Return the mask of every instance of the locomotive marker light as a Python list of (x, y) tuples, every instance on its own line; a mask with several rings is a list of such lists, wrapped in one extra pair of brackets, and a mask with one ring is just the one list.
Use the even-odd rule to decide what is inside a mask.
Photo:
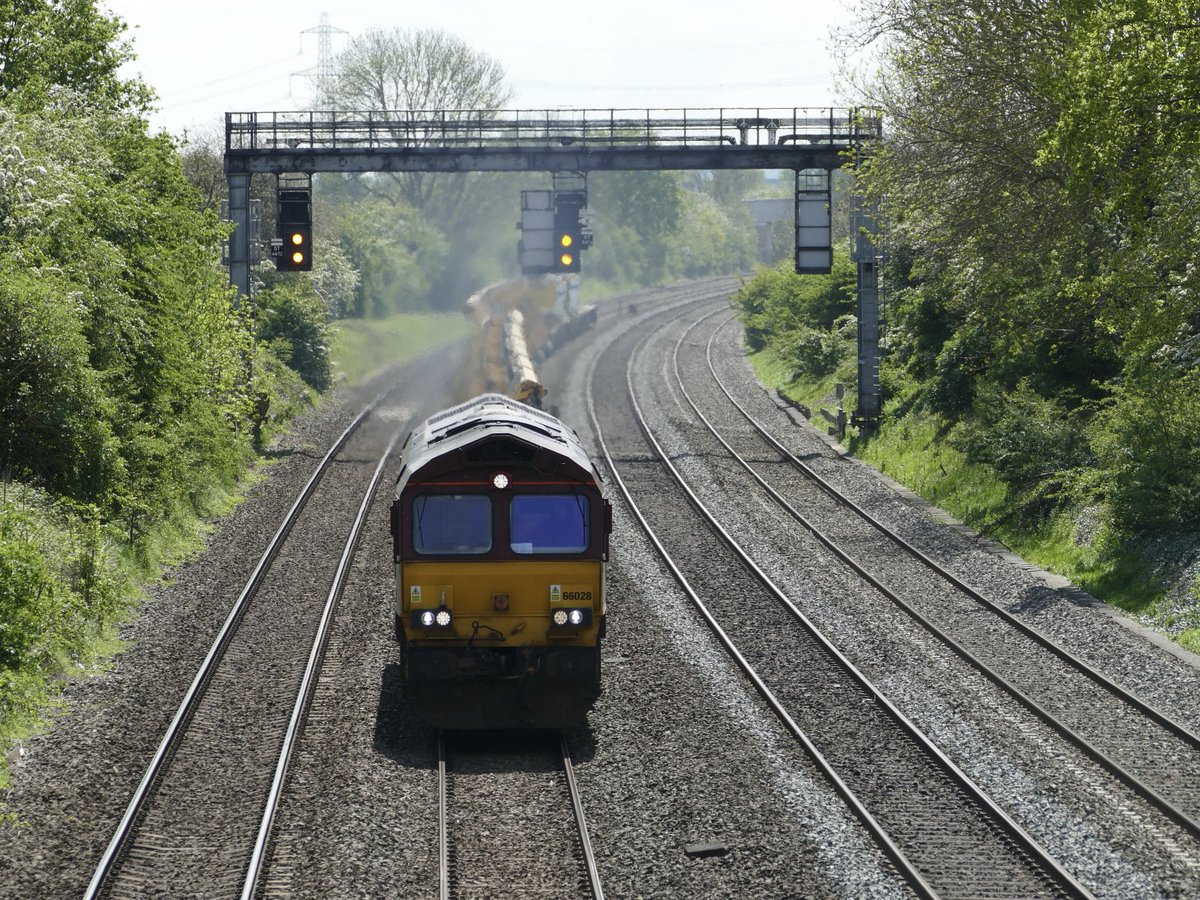
[(436, 611), (432, 610), (413, 611), (413, 626), (429, 629), (449, 629), (452, 623), (453, 617), (452, 612), (443, 606)]
[(558, 608), (553, 611), (551, 618), (552, 626), (559, 628), (571, 628), (590, 627), (592, 623), (592, 611), (588, 609), (570, 609)]

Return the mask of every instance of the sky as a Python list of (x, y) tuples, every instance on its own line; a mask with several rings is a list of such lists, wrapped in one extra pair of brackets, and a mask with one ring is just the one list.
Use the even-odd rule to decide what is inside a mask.
[(212, 0), (179, 4), (160, 0), (101, 0), (102, 5), (126, 22), (137, 58), (122, 71), (125, 76), (138, 75), (158, 93), (160, 109), (149, 117), (153, 128), (175, 133), (223, 129), (224, 113), (311, 109), (322, 17), (327, 15), (334, 55), (354, 36), (372, 28), (434, 28), (449, 32), (503, 64), (516, 95), (510, 106), (524, 108), (818, 107), (847, 104), (837, 91), (837, 65), (831, 52), (831, 29), (852, 24), (847, 0), (692, 0), (675, 3), (617, 0), (584, 3), (555, 0), (450, 0), (406, 4), (376, 0), (298, 0), (279, 2)]

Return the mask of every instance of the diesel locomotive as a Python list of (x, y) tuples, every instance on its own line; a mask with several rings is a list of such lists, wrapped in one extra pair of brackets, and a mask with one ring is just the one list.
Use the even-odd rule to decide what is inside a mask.
[(605, 628), (605, 572), (612, 521), (611, 507), (600, 491), (600, 476), (574, 431), (553, 416), (499, 394), (485, 394), (434, 415), (412, 431), (404, 446), (391, 517), (395, 572), (395, 627), (401, 648), (403, 692), (419, 716), (439, 728), (558, 728), (581, 724), (600, 692), (600, 647)]

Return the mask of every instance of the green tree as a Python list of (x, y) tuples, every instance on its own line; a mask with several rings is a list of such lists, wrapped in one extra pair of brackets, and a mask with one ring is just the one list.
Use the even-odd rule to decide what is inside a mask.
[[(411, 146), (439, 141), (444, 124), (489, 117), (512, 99), (502, 64), (451, 34), (435, 29), (374, 28), (354, 37), (334, 61), (334, 75), (319, 103), (327, 108), (356, 112), (411, 111), (410, 123), (396, 138)], [(498, 177), (481, 174), (377, 173), (354, 177), (362, 196), (386, 200), (398, 208), (400, 219), (411, 220), (410, 209), (422, 216), (424, 224), (444, 234), (445, 252), (440, 261), (455, 264), (423, 271), (427, 294), (416, 307), (454, 305), (496, 273), (495, 235), (502, 231), (507, 241), (504, 269), (510, 274), (515, 269), (512, 227), (518, 187), (500, 202), (495, 189)], [(382, 292), (371, 286), (374, 276), (364, 273), (364, 295), (413, 295), (385, 273), (380, 277)], [(366, 242), (365, 228), (357, 227), (352, 240), (357, 250), (344, 243), (352, 259), (361, 260)], [(393, 237), (379, 235), (379, 244), (387, 245)], [(406, 278), (407, 285), (415, 285), (418, 279)], [(391, 299), (384, 306), (396, 308)]]
[(93, 107), (143, 112), (148, 108), (153, 93), (137, 79), (120, 79), (119, 68), (133, 56), (129, 43), (120, 39), (127, 28), (120, 18), (100, 12), (95, 0), (4, 0), (0, 5), (0, 101), (28, 111), (42, 107), (57, 89), (67, 89), (82, 96)]
[(661, 281), (669, 275), (668, 257), (671, 251), (669, 236), (677, 231), (684, 208), (684, 191), (679, 174), (672, 172), (600, 172), (589, 177), (589, 209), (592, 214), (596, 241), (587, 258), (588, 269), (608, 280), (633, 284), (649, 284)]
[(361, 274), (356, 270), (340, 244), (335, 241), (323, 241), (321, 250), (315, 259), (311, 279), (312, 288), (323, 303), (330, 321), (343, 318), (354, 305), (361, 280)]
[[(457, 120), (502, 108), (512, 96), (502, 64), (445, 31), (407, 28), (372, 28), (354, 37), (334, 61), (334, 76), (326, 82), (329, 92), (318, 101), (328, 108), (357, 112), (414, 111), (418, 121), (433, 122), (436, 116), (452, 125)], [(384, 185), (391, 184), (399, 188), (394, 198), (431, 216), (436, 225), (453, 223), (466, 190), (466, 179), (459, 176), (440, 176), (427, 173), (394, 173), (378, 178), (366, 179), (372, 190), (393, 196)], [(418, 126), (396, 136), (407, 144), (422, 145), (441, 137), (437, 124), (427, 127)]]
[(377, 198), (346, 205), (336, 220), (341, 245), (353, 268), (362, 274), (352, 306), (347, 312), (352, 317), (383, 318), (400, 311), (426, 309), (431, 307), (431, 273), (440, 272), (449, 250), (440, 232), (426, 222), (413, 210)]
[(113, 484), (122, 467), (111, 421), (115, 409), (100, 376), (89, 364), (89, 345), (78, 309), (61, 301), (74, 292), (74, 286), (62, 276), (23, 271), (12, 256), (2, 259), (10, 274), (0, 282), (0, 419), (4, 424), (0, 464), (8, 474), (49, 485), (55, 490), (84, 499), (103, 499), (103, 486)]
[[(11, 260), (0, 292), (11, 315), (32, 314), (50, 330), (34, 344), (15, 342), (13, 354), (46, 360), (46, 350), (35, 350), (51, 335), (64, 339), (57, 360), (35, 376), (19, 366), (5, 383), (5, 412), (17, 421), (52, 423), (63, 431), (57, 447), (88, 445), (79, 455), (30, 453), (12, 461), (17, 470), (139, 521), (162, 513), (170, 500), (193, 500), (201, 489), (197, 475), (229, 480), (238, 467), (243, 438), (238, 431), (246, 406), (243, 363), (249, 337), (237, 313), (216, 252), (223, 228), (212, 213), (203, 213), (168, 137), (147, 137), (144, 121), (133, 115), (86, 111), (71, 101), (8, 122), (25, 161), (38, 174), (24, 186), (28, 201), (13, 207), (0, 234), (0, 251)], [(89, 400), (85, 409), (67, 399), (76, 391)], [(31, 394), (32, 377), (38, 379), (38, 397)]]
[(1065, 3), (1073, 24), (1071, 50), (1055, 71), (1054, 89), (1064, 97), (1062, 116), (1047, 135), (1042, 159), (1060, 159), (1069, 191), (1089, 204), (1091, 225), (1104, 252), (1093, 255), (1090, 267), (1076, 277), (1071, 290), (1096, 308), (1100, 326), (1118, 336), (1129, 356), (1146, 357), (1187, 338), (1200, 322), (1200, 279), (1193, 262), (1200, 249), (1200, 172), (1196, 162), (1200, 137), (1200, 36), (1194, 4), (1172, 0), (1133, 0), (1100, 4)]
[(668, 267), (673, 274), (694, 278), (708, 274), (747, 271), (754, 267), (757, 253), (755, 230), (747, 209), (739, 206), (736, 199), (732, 208), (720, 204), (710, 194), (688, 191), (683, 194), (683, 206), (677, 232), (666, 236)]
[[(988, 463), (1015, 487), (1049, 464), (1054, 471), (1040, 497), (1047, 502), (1088, 492), (1109, 502), (1114, 522), (1145, 528), (1154, 509), (1161, 524), (1181, 522), (1194, 491), (1186, 423), (1197, 412), (1177, 388), (1190, 382), (1200, 361), (1200, 286), (1194, 260), (1200, 249), (1200, 184), (1195, 159), (1200, 133), (1200, 46), (1194, 4), (1173, 0), (1019, 0), (1010, 4), (992, 0), (868, 0), (858, 37), (880, 48), (880, 75), (862, 86), (861, 100), (881, 106), (889, 132), (859, 171), (867, 192), (883, 209), (894, 260), (888, 367), (902, 366), (913, 385), (908, 399), (963, 425), (957, 432), (971, 457)], [(1157, 405), (1157, 451), (1128, 424), (1151, 415)], [(1087, 439), (1070, 447), (1062, 424)], [(1004, 443), (1012, 433), (1029, 437), (1018, 446)]]

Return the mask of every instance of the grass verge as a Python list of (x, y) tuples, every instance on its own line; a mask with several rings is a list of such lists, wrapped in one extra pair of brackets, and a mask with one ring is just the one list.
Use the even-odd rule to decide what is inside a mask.
[[(837, 383), (847, 383), (853, 375), (853, 367), (840, 366), (837, 372), (820, 379), (796, 378), (794, 365), (784, 360), (772, 347), (768, 347), (750, 356), (751, 365), (761, 383), (779, 391), (783, 396), (813, 411), (815, 416), (818, 408), (825, 408), (832, 412), (836, 410), (837, 402), (835, 391)], [(848, 416), (854, 397), (848, 395), (843, 399)]]
[(163, 577), (168, 568), (193, 556), (204, 548), (212, 519), (228, 513), (244, 499), (244, 493), (260, 476), (253, 470), (236, 486), (211, 485), (194, 494), (195, 506), (179, 503), (132, 543), (117, 523), (101, 523), (92, 509), (70, 505), (36, 488), (8, 482), (0, 495), (0, 775), (0, 788), (9, 787), (8, 756), (27, 738), (45, 729), (62, 703), (62, 689), (73, 680), (90, 677), (108, 669), (125, 646), (119, 635), (120, 624), (128, 619), (149, 586)]
[(379, 320), (342, 320), (332, 325), (333, 338), (330, 351), (335, 383), (355, 383), (364, 380), (384, 366), (405, 361), (442, 345), (467, 336), (472, 326), (465, 316), (455, 313), (406, 313)]

